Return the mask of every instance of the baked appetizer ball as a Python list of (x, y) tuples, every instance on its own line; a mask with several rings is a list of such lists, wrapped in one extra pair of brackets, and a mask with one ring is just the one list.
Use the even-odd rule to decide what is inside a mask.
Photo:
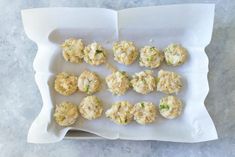
[(132, 43), (134, 42), (125, 41), (121, 41), (119, 42), (115, 42), (113, 46), (114, 60), (121, 64), (128, 65), (132, 64), (136, 59), (138, 55), (137, 50), (134, 44)]
[(83, 49), (84, 51), (84, 45), (82, 40), (81, 39), (77, 39), (71, 38), (66, 40), (65, 41), (61, 46), (63, 50), (63, 56), (65, 60), (73, 63), (81, 63), (84, 55)]
[(98, 97), (94, 96), (88, 96), (84, 98), (81, 102), (79, 106), (79, 111), (82, 117), (89, 120), (95, 119), (99, 118), (102, 114), (103, 110), (103, 105), (101, 101), (100, 101)]
[(142, 66), (152, 68), (156, 68), (160, 66), (162, 61), (164, 60), (164, 55), (155, 47), (150, 46), (147, 46), (143, 47), (140, 51), (140, 59), (139, 57), (140, 61), (139, 62), (140, 66)]
[(187, 50), (179, 44), (171, 44), (165, 48), (164, 53), (166, 62), (168, 65), (177, 66), (182, 64), (185, 63), (185, 62), (187, 58)]
[(157, 85), (156, 84), (156, 80), (154, 76), (153, 75), (153, 71), (149, 70), (144, 70), (146, 71), (142, 71), (138, 73), (135, 73), (135, 75), (133, 75), (133, 77), (131, 81), (131, 84), (132, 86), (135, 91), (142, 94), (146, 94), (151, 92), (155, 89)]
[(113, 104), (111, 108), (106, 111), (106, 117), (110, 118), (111, 120), (117, 124), (125, 125), (129, 123), (133, 120), (133, 115), (132, 113), (133, 105), (131, 104), (127, 101), (120, 101), (122, 102), (117, 102)]
[(78, 79), (78, 86), (79, 90), (88, 94), (92, 94), (99, 91), (99, 90), (101, 86), (101, 82), (98, 75), (96, 73), (86, 70), (83, 72), (82, 72)]
[(154, 122), (156, 118), (157, 114), (157, 108), (153, 103), (149, 102), (140, 102), (136, 104), (135, 104), (133, 108), (134, 120), (136, 120), (136, 122), (143, 125), (146, 124)]
[(55, 111), (53, 117), (54, 115), (54, 118), (57, 124), (59, 124), (61, 126), (67, 126), (71, 125), (75, 123), (77, 119), (79, 114), (77, 105), (74, 104), (70, 102), (63, 102), (60, 104), (56, 105)]
[(181, 114), (182, 107), (182, 103), (180, 99), (179, 99), (175, 96), (167, 96), (163, 98), (160, 101), (159, 108), (160, 114), (164, 117), (168, 119), (173, 119), (177, 117)]
[(172, 72), (168, 71), (160, 70), (158, 74), (157, 90), (166, 94), (170, 94), (175, 93), (177, 94), (181, 89), (183, 85), (181, 80), (181, 76), (179, 74)]
[(85, 47), (84, 52), (84, 61), (89, 64), (92, 65), (96, 65), (94, 66), (102, 64), (106, 62), (107, 58), (106, 50), (102, 47), (102, 45), (95, 42)]
[(67, 96), (71, 95), (77, 91), (77, 76), (64, 72), (58, 74), (57, 73), (56, 78), (54, 82), (54, 87), (56, 91), (62, 95)]
[(105, 78), (107, 79), (105, 79), (110, 92), (115, 95), (124, 95), (126, 91), (130, 88), (130, 82), (128, 76), (128, 74), (126, 72), (122, 71), (117, 71), (115, 72), (110, 75)]

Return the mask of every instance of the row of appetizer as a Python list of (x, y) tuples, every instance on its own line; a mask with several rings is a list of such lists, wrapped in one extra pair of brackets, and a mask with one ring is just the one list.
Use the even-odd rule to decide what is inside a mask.
[[(172, 44), (168, 45), (165, 49), (161, 51), (157, 47), (153, 46), (145, 46), (139, 50), (136, 47), (133, 42), (129, 41), (120, 41), (114, 43), (112, 48), (114, 60), (121, 64), (128, 65), (132, 64), (139, 56), (139, 65), (145, 67), (151, 68), (155, 68), (159, 67), (164, 60), (165, 60), (168, 65), (177, 66), (182, 64), (186, 61), (188, 53), (186, 49), (182, 45), (178, 44)], [(73, 63), (80, 63), (84, 60), (88, 64), (95, 66), (103, 64), (107, 62), (107, 50), (99, 43), (95, 42), (85, 46), (82, 39), (68, 38), (70, 39), (65, 40), (63, 44), (61, 45), (62, 49), (63, 56), (66, 61)]]
[[(123, 95), (131, 88), (138, 93), (147, 94), (154, 91), (155, 89), (166, 94), (171, 94), (178, 93), (181, 89), (183, 85), (180, 75), (174, 72), (167, 71), (161, 70), (158, 73), (158, 77), (154, 76), (153, 71), (149, 70), (145, 70), (134, 74), (130, 79), (127, 72), (119, 71), (115, 71), (111, 74), (106, 77), (105, 80), (109, 91), (114, 95)], [(87, 94), (93, 94), (97, 92), (101, 89), (102, 83), (101, 79), (100, 79), (99, 75), (91, 71), (85, 70), (78, 76), (68, 73), (64, 72), (57, 74), (54, 82), (54, 86), (55, 90), (62, 95), (68, 96), (78, 91), (84, 92)]]
[[(170, 95), (162, 98), (158, 106), (151, 102), (142, 101), (144, 102), (139, 102), (134, 105), (127, 101), (122, 101), (112, 104), (110, 108), (105, 112), (106, 117), (108, 118), (116, 124), (125, 125), (129, 123), (134, 119), (138, 123), (143, 125), (147, 124), (152, 123), (157, 119), (158, 112), (165, 118), (169, 119), (173, 119), (177, 117), (181, 114), (182, 108), (182, 101), (175, 96)], [(101, 117), (104, 109), (102, 101), (96, 96), (92, 95), (86, 97), (81, 101), (79, 105), (69, 102), (65, 101), (60, 104), (56, 105), (54, 113), (54, 117), (57, 124), (61, 126), (68, 126), (72, 125), (77, 122), (79, 115), (88, 120), (93, 120)]]

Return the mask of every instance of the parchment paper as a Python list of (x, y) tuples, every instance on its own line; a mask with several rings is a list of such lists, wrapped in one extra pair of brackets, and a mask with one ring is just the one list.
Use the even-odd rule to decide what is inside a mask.
[[(214, 12), (214, 4), (184, 4), (180, 5), (157, 6), (126, 9), (118, 11), (98, 8), (50, 8), (30, 9), (22, 11), (22, 18), (25, 31), (28, 37), (36, 43), (38, 47), (38, 51), (34, 61), (35, 79), (41, 94), (43, 102), (41, 111), (29, 129), (28, 138), (28, 142), (35, 143), (49, 143), (61, 141), (69, 129), (82, 130), (110, 139), (149, 140), (155, 140), (181, 142), (199, 142), (217, 139), (217, 133), (213, 123), (205, 107), (204, 101), (209, 91), (207, 75), (208, 71), (208, 58), (204, 50), (211, 40), (213, 26)], [(56, 124), (53, 118), (54, 106), (59, 103), (66, 100), (79, 104), (82, 98), (87, 96), (79, 91), (74, 95), (65, 97), (60, 95), (54, 91), (53, 86), (54, 79), (56, 74), (63, 71), (70, 72), (78, 75), (86, 69), (97, 72), (103, 80), (110, 72), (103, 66), (94, 67), (85, 63), (79, 64), (73, 64), (64, 61), (60, 44), (69, 37), (83, 38), (86, 44), (96, 41), (101, 43), (108, 51), (108, 61), (120, 69), (127, 71), (129, 75), (147, 69), (139, 66), (137, 62), (130, 66), (123, 66), (113, 61), (113, 57), (111, 49), (113, 42), (119, 40), (129, 40), (134, 41), (138, 48), (147, 45), (151, 45), (156, 46), (162, 49), (171, 43), (180, 43), (189, 50), (189, 59), (184, 65), (177, 67), (172, 67), (164, 65), (154, 71), (156, 76), (160, 69), (175, 71), (182, 75), (184, 85), (183, 90), (177, 95), (184, 101), (184, 107), (182, 115), (178, 118), (174, 120), (166, 120), (159, 115), (156, 121), (152, 124), (143, 126), (133, 122), (126, 126), (120, 126), (112, 122), (104, 116), (96, 120), (89, 121), (80, 117), (77, 123), (69, 127), (61, 127)], [(111, 105), (111, 103), (122, 100), (127, 100), (134, 104), (140, 101), (152, 101), (157, 105), (161, 97), (166, 96), (156, 91), (147, 95), (138, 94), (131, 89), (125, 96), (113, 96), (107, 89), (105, 81), (103, 81), (102, 90), (96, 94), (104, 103), (106, 111)]]

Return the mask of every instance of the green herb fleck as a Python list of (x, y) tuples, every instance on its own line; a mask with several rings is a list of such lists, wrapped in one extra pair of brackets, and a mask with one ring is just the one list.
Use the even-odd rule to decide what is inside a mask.
[(124, 75), (127, 73), (125, 71), (121, 71), (121, 74)]
[(172, 60), (167, 60), (167, 64), (171, 64), (169, 65), (173, 64), (173, 60), (171, 59)]
[(167, 104), (160, 104), (160, 110), (164, 109), (169, 110), (169, 105)]
[(101, 103), (101, 99), (100, 101), (97, 97), (96, 100), (97, 104), (100, 104)]
[(152, 60), (153, 62), (153, 56), (151, 56), (147, 58), (147, 61), (151, 62)]
[(151, 47), (150, 49), (151, 51), (155, 50), (155, 47)]
[(141, 102), (141, 107), (144, 108), (144, 104), (145, 103)]
[(173, 46), (173, 48), (177, 48), (178, 45), (177, 44), (173, 44), (172, 48)]
[(95, 56), (96, 55), (102, 53), (103, 55), (103, 51), (101, 50), (96, 50)]
[(84, 89), (87, 94), (89, 91), (89, 85), (86, 85)]

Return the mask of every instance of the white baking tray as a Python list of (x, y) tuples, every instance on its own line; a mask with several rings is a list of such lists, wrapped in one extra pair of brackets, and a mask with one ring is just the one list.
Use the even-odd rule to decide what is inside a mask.
[[(103, 138), (112, 139), (145, 140), (155, 140), (181, 142), (198, 142), (217, 139), (217, 134), (213, 123), (205, 107), (204, 102), (209, 90), (207, 75), (208, 71), (208, 58), (203, 49), (210, 43), (212, 33), (214, 13), (214, 4), (183, 4), (176, 5), (148, 7), (127, 9), (119, 11), (97, 8), (51, 8), (31, 9), (22, 11), (22, 17), (26, 35), (38, 45), (38, 51), (34, 61), (35, 79), (41, 94), (43, 102), (43, 106), (41, 111), (29, 130), (28, 141), (34, 143), (47, 143), (60, 141), (64, 138), (89, 139), (99, 139), (99, 136)], [(54, 122), (53, 115), (55, 103), (56, 104), (66, 100), (74, 102), (78, 104), (85, 94), (78, 93), (68, 97), (61, 96), (54, 91), (53, 84), (56, 73), (65, 71), (74, 73), (78, 75), (85, 69), (89, 69), (96, 72), (103, 78), (111, 73), (106, 70), (104, 66), (99, 67), (95, 67), (85, 64), (85, 63), (78, 65), (65, 62), (61, 54), (60, 44), (69, 37), (83, 38), (86, 44), (95, 41), (100, 42), (109, 52), (109, 57), (108, 61), (116, 66), (121, 70), (126, 70), (130, 75), (147, 68), (139, 67), (137, 63), (127, 67), (114, 62), (111, 51), (112, 43), (117, 40), (129, 40), (134, 41), (138, 48), (147, 45), (152, 45), (162, 48), (173, 42), (180, 43), (188, 49), (189, 53), (189, 59), (185, 64), (179, 67), (173, 67), (162, 65), (159, 69), (154, 70), (155, 76), (160, 69), (171, 70), (181, 74), (183, 78), (184, 88), (178, 95), (183, 101), (185, 105), (182, 115), (178, 118), (170, 121), (159, 117), (156, 123), (144, 126), (142, 126), (134, 122), (126, 126), (120, 126), (113, 123), (103, 116), (97, 120), (89, 121), (79, 118), (78, 122), (73, 126), (64, 128), (59, 126)], [(151, 101), (157, 104), (159, 100), (165, 94), (154, 92), (145, 96), (138, 94), (131, 90), (126, 95), (119, 97), (113, 97), (103, 84), (103, 89), (97, 94), (103, 101), (105, 105), (105, 111), (115, 101), (124, 100), (128, 100), (133, 103), (144, 100)], [(69, 132), (66, 136), (66, 133), (70, 130), (80, 130), (80, 132)]]

